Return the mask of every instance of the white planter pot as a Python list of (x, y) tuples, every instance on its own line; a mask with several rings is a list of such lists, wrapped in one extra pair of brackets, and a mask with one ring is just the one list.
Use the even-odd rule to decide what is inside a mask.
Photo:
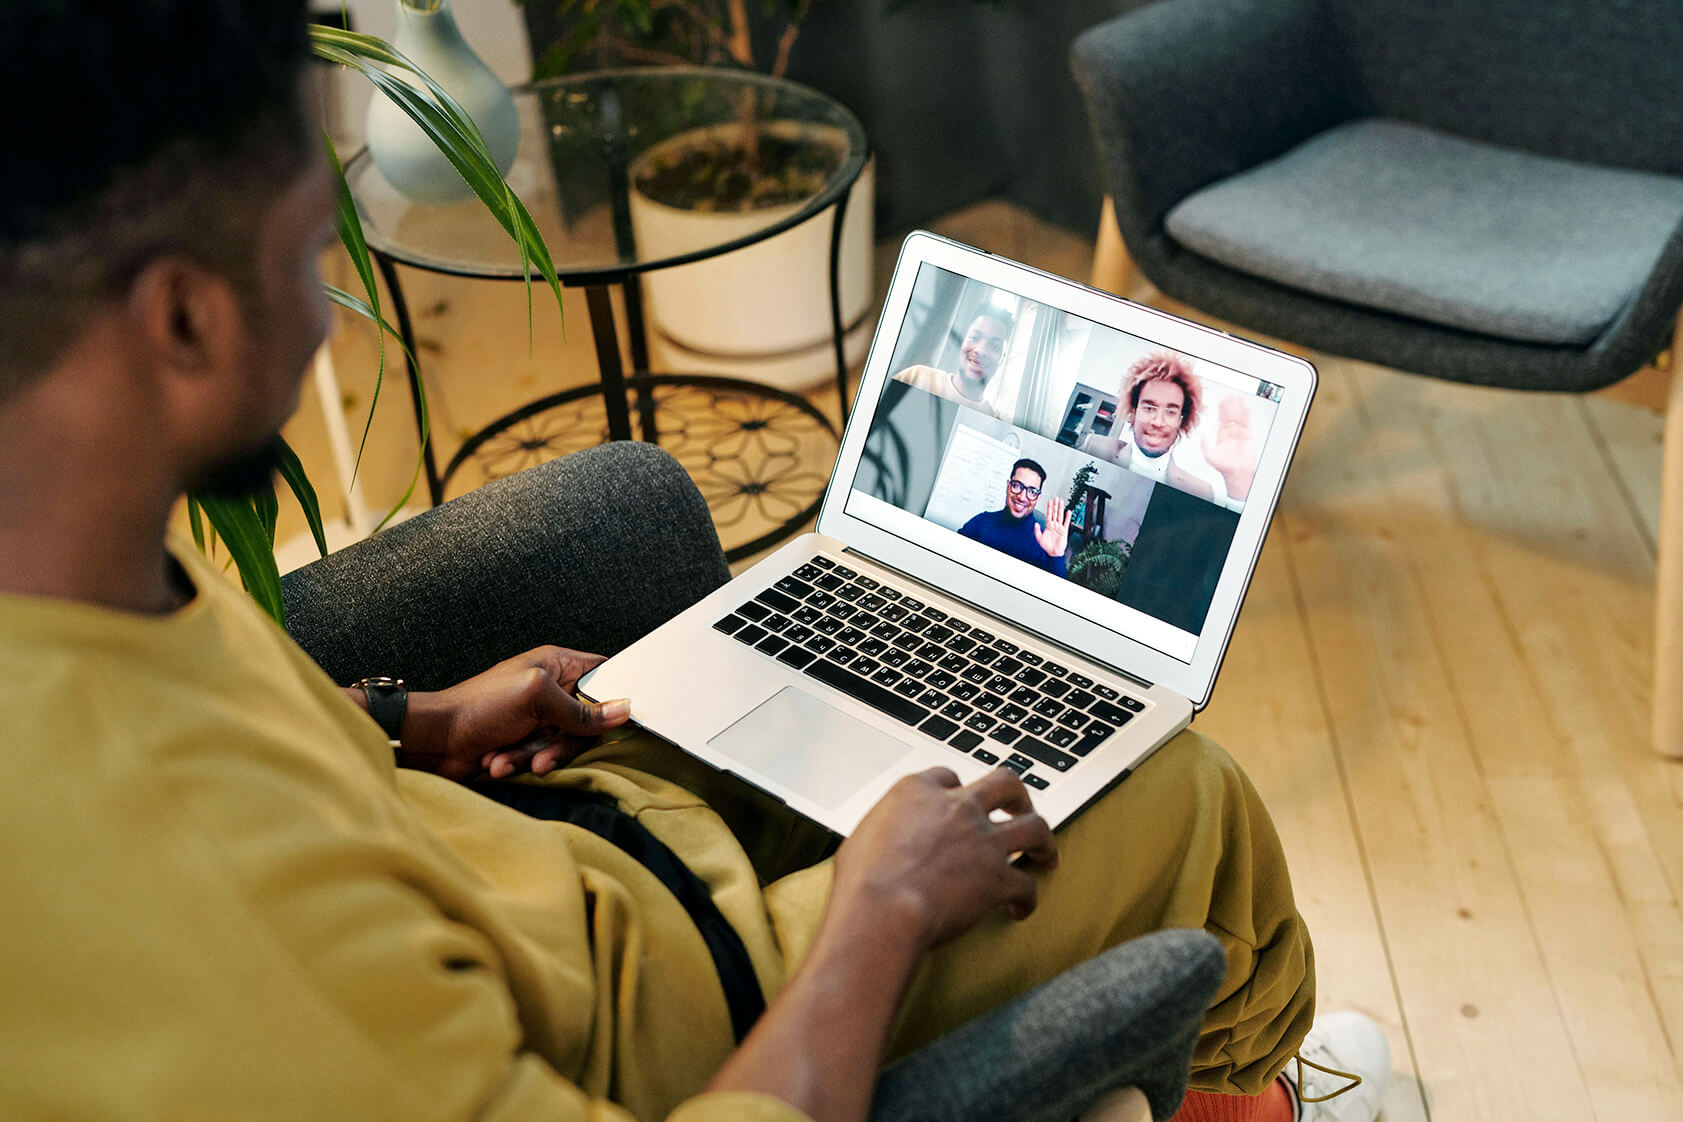
[[(651, 360), (657, 369), (736, 375), (794, 391), (812, 389), (835, 377), (829, 293), (829, 254), (833, 210), (827, 210), (765, 241), (710, 259), (645, 275), (645, 311), (651, 330)], [(629, 213), (641, 257), (672, 256), (724, 243), (752, 233), (801, 210), (801, 202), (743, 213), (709, 213), (676, 208), (645, 197), (632, 186)], [(843, 225), (839, 278), (848, 363), (859, 362), (870, 339), (871, 264), (874, 230), (874, 162), (868, 162), (853, 189)], [(720, 125), (681, 133), (639, 157), (630, 170), (633, 186), (643, 162), (733, 131), (736, 125)], [(841, 132), (827, 126), (772, 121), (762, 129), (787, 136), (818, 136), (839, 146), (845, 142)]]

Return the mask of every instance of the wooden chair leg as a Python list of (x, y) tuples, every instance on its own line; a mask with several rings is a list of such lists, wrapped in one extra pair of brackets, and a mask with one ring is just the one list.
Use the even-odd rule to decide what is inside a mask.
[(1102, 204), (1091, 283), (1093, 287), (1126, 297), (1133, 282), (1134, 267), (1119, 231), (1112, 198), (1106, 195)]
[(1665, 756), (1683, 759), (1683, 312), (1679, 316), (1672, 347), (1671, 378), (1665, 421), (1656, 584), (1656, 619), (1653, 734), (1655, 750)]

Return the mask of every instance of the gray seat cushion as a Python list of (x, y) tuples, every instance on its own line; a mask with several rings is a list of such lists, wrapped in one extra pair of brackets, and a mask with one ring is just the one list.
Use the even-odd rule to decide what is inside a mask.
[(1634, 298), (1683, 215), (1683, 179), (1548, 158), (1474, 142), (1398, 121), (1368, 118), (1330, 128), (1276, 159), (1192, 194), (1168, 214), (1165, 227), (1176, 242), (1226, 266), (1316, 294), (1498, 338), (1536, 343), (1582, 345), (1594, 340)]

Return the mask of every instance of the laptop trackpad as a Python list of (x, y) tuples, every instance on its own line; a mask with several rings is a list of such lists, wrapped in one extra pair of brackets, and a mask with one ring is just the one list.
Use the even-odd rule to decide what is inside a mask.
[(911, 750), (907, 745), (791, 685), (777, 693), (710, 741), (709, 745), (818, 805), (831, 809), (838, 807)]

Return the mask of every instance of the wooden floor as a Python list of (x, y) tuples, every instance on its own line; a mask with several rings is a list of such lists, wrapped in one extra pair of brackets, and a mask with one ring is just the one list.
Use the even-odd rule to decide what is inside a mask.
[[(1448, 385), (1314, 355), (1321, 387), (1211, 705), (1195, 722), (1242, 761), (1271, 807), (1291, 860), (1296, 891), (1315, 937), (1322, 1008), (1357, 1007), (1385, 1026), (1397, 1068), (1384, 1118), (1446, 1122), (1683, 1120), (1683, 912), (1683, 764), (1661, 761), (1646, 750), (1660, 420), (1637, 399), (1658, 400), (1664, 378), (1650, 374), (1616, 397), (1531, 396)], [(943, 233), (1083, 279), (1092, 246), (1000, 204), (983, 204), (936, 225)], [(546, 339), (526, 352), (522, 301), (515, 300), (518, 342), (502, 379), (473, 375), (489, 398), (529, 391)], [(456, 309), (433, 319), (445, 355), (493, 346), (482, 326), (454, 343), (448, 320), (477, 323), (472, 285), (439, 280)], [(371, 494), (405, 478), (402, 418), (379, 421), (395, 451), (367, 468)], [(439, 388), (445, 425), (483, 410), (459, 381)], [(589, 368), (587, 317), (569, 304), (568, 364)], [(301, 420), (295, 441), (320, 444)]]

